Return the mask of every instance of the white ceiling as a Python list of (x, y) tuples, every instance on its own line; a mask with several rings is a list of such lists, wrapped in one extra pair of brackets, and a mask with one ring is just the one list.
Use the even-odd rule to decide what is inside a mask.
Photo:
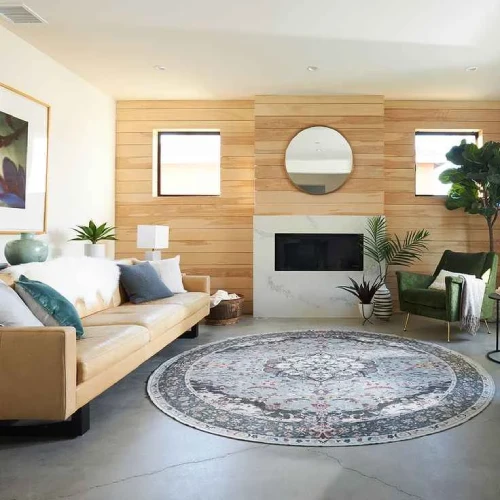
[[(115, 98), (166, 99), (245, 98), (260, 94), (315, 94), (354, 93), (381, 94), (389, 98), (483, 99), (500, 97), (500, 0), (306, 0), (108, 0), (24, 0), (27, 5), (48, 21), (47, 25), (14, 25), (1, 20), (4, 26)], [(477, 73), (465, 72), (467, 66), (479, 66)], [(165, 65), (166, 71), (153, 70), (154, 65)], [(317, 72), (306, 71), (309, 65), (320, 67)]]

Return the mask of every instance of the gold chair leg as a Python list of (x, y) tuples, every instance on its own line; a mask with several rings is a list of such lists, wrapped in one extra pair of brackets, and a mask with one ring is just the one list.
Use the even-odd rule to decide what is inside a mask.
[(407, 313), (406, 319), (404, 325), (403, 331), (407, 332), (407, 328), (410, 316), (410, 313)]
[(450, 340), (450, 322), (447, 322), (447, 341), (449, 344)]
[(491, 332), (489, 328), (489, 326), (486, 319), (485, 321), (484, 319), (484, 321), (487, 331), (488, 334), (491, 334)]

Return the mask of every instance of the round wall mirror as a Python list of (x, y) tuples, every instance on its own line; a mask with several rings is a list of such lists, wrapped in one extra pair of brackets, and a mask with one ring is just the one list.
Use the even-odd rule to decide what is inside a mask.
[(285, 159), (286, 170), (291, 180), (296, 187), (310, 194), (326, 194), (334, 191), (344, 184), (352, 171), (353, 161), (352, 150), (347, 140), (337, 131), (331, 128), (322, 126), (315, 126), (302, 130), (291, 140), (287, 148)]

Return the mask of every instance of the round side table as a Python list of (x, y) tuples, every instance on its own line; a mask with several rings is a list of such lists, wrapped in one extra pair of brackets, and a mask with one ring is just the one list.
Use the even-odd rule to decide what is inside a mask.
[(489, 360), (500, 364), (500, 359), (495, 359), (492, 355), (500, 352), (499, 345), (499, 325), (500, 317), (499, 319), (500, 299), (500, 294), (496, 293), (488, 294), (488, 297), (496, 302), (496, 349), (487, 353), (486, 356)]

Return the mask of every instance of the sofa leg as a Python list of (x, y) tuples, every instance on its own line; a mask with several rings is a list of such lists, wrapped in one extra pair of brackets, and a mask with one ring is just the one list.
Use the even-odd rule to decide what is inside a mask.
[(491, 334), (491, 332), (489, 328), (489, 326), (486, 319), (485, 321), (484, 319), (484, 321), (486, 328), (488, 334)]
[(81, 436), (87, 432), (90, 428), (90, 404), (88, 403), (81, 408), (73, 415), (68, 423), (70, 424), (71, 436), (69, 437), (77, 437)]
[(0, 421), (0, 436), (17, 437), (44, 437), (75, 438), (83, 435), (90, 429), (90, 405), (87, 404), (75, 412), (67, 421), (43, 424), (25, 425), (19, 424), (20, 421)]
[(410, 316), (410, 313), (407, 313), (406, 319), (404, 325), (403, 331), (406, 332), (407, 330), (407, 328)]
[(450, 322), (447, 322), (447, 341), (449, 344), (450, 340)]
[(198, 337), (199, 335), (199, 323), (197, 323), (188, 331), (183, 334), (180, 338), (186, 338), (193, 339)]

